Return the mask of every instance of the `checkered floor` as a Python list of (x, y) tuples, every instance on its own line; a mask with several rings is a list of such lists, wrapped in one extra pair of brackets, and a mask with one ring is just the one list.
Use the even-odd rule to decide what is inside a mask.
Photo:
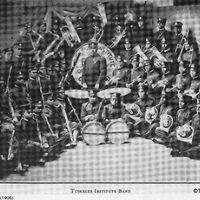
[(174, 158), (170, 156), (170, 149), (158, 144), (154, 144), (152, 141), (139, 138), (133, 138), (130, 143), (119, 145), (115, 145), (109, 144), (97, 146), (87, 146), (83, 143), (79, 141), (77, 148), (73, 149), (69, 149), (62, 153), (60, 159), (50, 162), (48, 162), (44, 168), (38, 167), (31, 167), (28, 173), (24, 176), (12, 174), (1, 181), (51, 181), (78, 182), (137, 182), (168, 181), (200, 181), (200, 161), (187, 158)]

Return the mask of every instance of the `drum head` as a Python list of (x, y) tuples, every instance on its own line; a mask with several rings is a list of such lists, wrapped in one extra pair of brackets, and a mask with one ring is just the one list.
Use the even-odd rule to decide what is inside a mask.
[(90, 122), (88, 123), (84, 126), (82, 130), (83, 140), (84, 140), (86, 144), (91, 145), (98, 145), (105, 142), (105, 138), (106, 132), (105, 128), (98, 122)]
[(129, 136), (129, 130), (126, 123), (124, 121), (120, 120), (116, 120), (111, 122), (107, 125), (106, 129), (108, 137), (109, 140), (113, 143), (117, 144), (121, 144), (128, 140)]
[(97, 96), (103, 99), (106, 98), (104, 99), (109, 99), (112, 93), (120, 93), (122, 97), (123, 96), (124, 96), (130, 93), (131, 91), (131, 89), (129, 88), (118, 87), (116, 88), (111, 88), (103, 90), (97, 93)]
[[(75, 63), (75, 66), (72, 74), (75, 80), (79, 85), (83, 86), (82, 83), (82, 77), (83, 63), (87, 57), (91, 55), (91, 51), (88, 46), (88, 43), (85, 43), (77, 49), (77, 50), (74, 54), (72, 59), (71, 66), (72, 67), (73, 67)], [(106, 59), (107, 67), (107, 75), (106, 80), (110, 80), (112, 73), (115, 68), (116, 65), (116, 61), (114, 53), (106, 46), (104, 44), (98, 43), (98, 54)], [(77, 59), (78, 57), (78, 61)]]
[(89, 97), (88, 91), (84, 90), (81, 90), (74, 89), (70, 90), (66, 90), (65, 92), (65, 96), (66, 95), (72, 98), (79, 99), (88, 99)]

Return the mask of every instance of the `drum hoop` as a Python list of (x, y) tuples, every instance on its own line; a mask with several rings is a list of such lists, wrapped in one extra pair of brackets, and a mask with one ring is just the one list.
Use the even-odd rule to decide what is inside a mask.
[[(122, 123), (124, 123), (127, 127), (128, 130), (128, 127), (125, 121), (123, 120), (117, 119), (109, 123), (106, 127), (106, 131), (107, 133), (109, 129), (111, 125), (112, 125), (119, 122)], [(122, 132), (124, 132), (123, 130)], [(109, 131), (109, 133), (110, 133), (110, 132)], [(111, 133), (112, 133), (112, 132), (111, 131)]]
[[(82, 134), (83, 134), (85, 129), (91, 124), (95, 124), (101, 126), (99, 127), (103, 127), (102, 128), (105, 132), (106, 134), (106, 130), (104, 126), (99, 122), (91, 121), (92, 122), (88, 122), (83, 126), (82, 130)], [(100, 135), (102, 134), (97, 134)], [(86, 134), (87, 134), (87, 133), (86, 132)]]

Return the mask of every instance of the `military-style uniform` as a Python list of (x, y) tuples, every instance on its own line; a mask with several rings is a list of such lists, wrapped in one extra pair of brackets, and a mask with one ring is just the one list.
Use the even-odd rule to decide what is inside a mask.
[(115, 69), (112, 73), (112, 78), (114, 77), (118, 80), (112, 85), (116, 85), (118, 87), (125, 87), (127, 86), (125, 85), (130, 83), (131, 75), (131, 73), (129, 69), (125, 68), (120, 68), (122, 69)]
[(175, 84), (178, 88), (179, 89), (182, 91), (185, 91), (183, 90), (188, 89), (191, 83), (191, 78), (189, 74), (185, 73), (184, 75), (182, 74), (180, 74), (176, 75), (176, 79)]
[[(88, 122), (87, 117), (91, 115), (93, 115), (95, 119), (99, 121), (100, 119), (101, 121), (101, 112), (103, 111), (100, 111), (100, 113), (98, 113), (99, 108), (100, 105), (99, 102), (95, 102), (94, 104), (89, 103), (91, 102), (87, 102), (83, 104), (81, 110), (81, 119), (84, 123), (87, 122)], [(96, 116), (97, 114), (99, 115), (97, 116)]]
[(106, 76), (107, 70), (106, 62), (105, 58), (99, 56), (101, 55), (98, 54), (93, 55), (95, 56), (91, 56), (87, 57), (83, 65), (82, 82), (82, 83), (86, 83), (87, 86), (91, 88), (94, 88), (97, 83), (102, 87), (104, 84)]
[(105, 106), (104, 107), (102, 114), (102, 118), (104, 123), (107, 123), (104, 121), (108, 120), (109, 121), (108, 124), (111, 120), (116, 119), (123, 118), (125, 114), (125, 108), (123, 104), (122, 103), (121, 107), (114, 107), (113, 105), (109, 104)]

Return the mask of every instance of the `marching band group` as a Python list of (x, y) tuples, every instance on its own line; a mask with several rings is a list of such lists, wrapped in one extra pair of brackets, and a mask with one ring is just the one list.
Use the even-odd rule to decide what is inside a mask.
[[(84, 139), (87, 144), (92, 145), (104, 142), (124, 142), (131, 137), (140, 136), (171, 148), (173, 156), (180, 156), (197, 157), (199, 148), (200, 118), (199, 112), (200, 88), (199, 55), (197, 43), (189, 30), (183, 35), (181, 22), (174, 22), (171, 31), (165, 29), (166, 19), (158, 17), (158, 31), (154, 33), (147, 23), (145, 17), (139, 17), (137, 22), (124, 23), (119, 16), (115, 17), (110, 25), (102, 26), (100, 18), (93, 16), (91, 27), (87, 27), (78, 17), (73, 27), (80, 40), (75, 40), (68, 26), (61, 26), (61, 20), (54, 18), (51, 31), (47, 31), (47, 23), (43, 21), (37, 24), (37, 31), (33, 30), (32, 25), (27, 23), (20, 27), (19, 36), (12, 48), (3, 49), (0, 71), (0, 113), (1, 132), (0, 137), (0, 157), (2, 166), (1, 171), (8, 169), (10, 162), (14, 167), (14, 171), (23, 174), (30, 165), (38, 163), (44, 165), (48, 159), (57, 158), (63, 149), (76, 146), (79, 139)], [(92, 52), (82, 63), (82, 86), (78, 85), (72, 74), (74, 67), (69, 64), (75, 51), (81, 44), (87, 43)], [(98, 53), (98, 43), (102, 43), (114, 52), (116, 59), (116, 66), (113, 70), (111, 78), (107, 79), (107, 60)]]

